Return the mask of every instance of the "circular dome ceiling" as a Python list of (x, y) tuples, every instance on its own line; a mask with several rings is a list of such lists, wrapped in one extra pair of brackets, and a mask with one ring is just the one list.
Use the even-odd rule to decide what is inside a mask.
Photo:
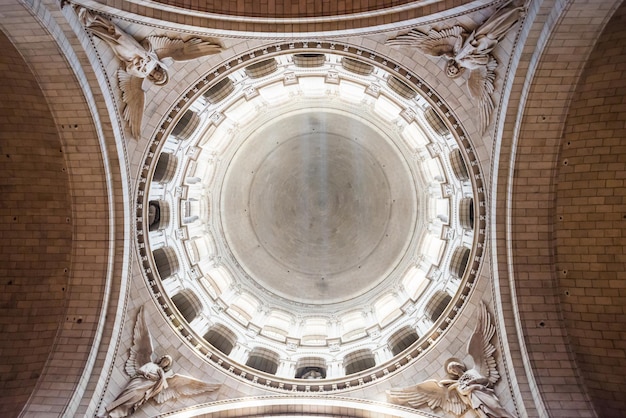
[(309, 107), (282, 115), (253, 133), (236, 152), (228, 168), (221, 192), (222, 205), (220, 213), (227, 242), (236, 258), (255, 281), (269, 291), (286, 299), (309, 304), (325, 304), (346, 301), (366, 292), (387, 276), (404, 253), (413, 234), (416, 209), (415, 186), (408, 166), (389, 138), (375, 127), (351, 113), (334, 111), (327, 107)]
[(410, 362), (434, 342), (453, 319), (471, 287), (482, 252), (484, 217), (482, 184), (471, 146), (443, 103), (413, 75), (382, 58), (345, 45), (340, 55), (336, 44), (320, 45), (313, 51), (304, 43), (278, 45), (249, 53), (227, 63), (190, 88), (163, 123), (147, 155), (138, 192), (138, 246), (148, 283), (160, 305), (175, 327), (200, 354), (247, 380), (281, 390), (307, 391), (301, 379), (321, 379), (319, 390), (339, 390), (371, 382)]

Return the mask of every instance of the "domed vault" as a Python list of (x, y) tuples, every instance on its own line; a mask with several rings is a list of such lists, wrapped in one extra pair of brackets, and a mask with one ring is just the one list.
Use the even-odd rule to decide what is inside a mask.
[(150, 281), (156, 296), (168, 295), (171, 302), (159, 303), (196, 345), (224, 367), (238, 367), (250, 382), (298, 391), (309, 389), (295, 379), (314, 369), (325, 378), (320, 388), (340, 389), (390, 373), (386, 366), (410, 346), (415, 357), (439, 337), (463, 304), (466, 283), (474, 281), (476, 270), (467, 268), (472, 253), (484, 237), (473, 232), (477, 177), (470, 176), (464, 154), (472, 150), (448, 127), (454, 124), (433, 107), (431, 90), (412, 81), (410, 73), (387, 69), (373, 53), (367, 61), (342, 46), (343, 54), (337, 54), (337, 44), (325, 50), (320, 43), (313, 54), (304, 44), (272, 47), (277, 53), (243, 63), (205, 86), (188, 105), (159, 146), (159, 158), (148, 157), (154, 173), (147, 192), (140, 193), (139, 204), (159, 210), (159, 218), (137, 224), (147, 238), (142, 249), (151, 252), (158, 278)]

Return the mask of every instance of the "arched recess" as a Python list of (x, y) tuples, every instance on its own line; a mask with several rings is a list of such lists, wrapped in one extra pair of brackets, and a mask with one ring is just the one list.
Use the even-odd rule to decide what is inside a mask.
[(470, 255), (471, 252), (469, 248), (462, 246), (456, 248), (452, 255), (450, 263), (450, 273), (454, 276), (458, 278), (462, 278), (467, 267)]
[[(433, 7), (430, 3), (405, 0), (381, 0), (374, 2), (353, 1), (320, 3), (307, 7), (295, 7), (292, 1), (272, 1), (269, 8), (267, 3), (250, 3), (244, 8), (238, 7), (237, 3), (213, 1), (208, 2), (182, 3), (178, 0), (162, 0), (138, 4), (109, 0), (103, 0), (102, 4), (147, 17), (160, 15), (161, 19), (181, 23), (189, 23), (184, 19), (189, 15), (189, 11), (201, 12), (194, 15), (193, 25), (205, 28), (219, 28), (240, 33), (250, 32), (261, 38), (274, 37), (286, 33), (306, 35), (318, 35), (321, 28), (326, 28), (325, 33), (334, 33), (341, 36), (353, 36), (365, 32), (370, 32), (372, 27), (422, 18), (433, 13)], [(452, 9), (471, 3), (471, 0), (447, 0), (446, 7)]]
[(271, 374), (275, 374), (278, 369), (279, 363), (279, 355), (275, 352), (265, 348), (257, 347), (251, 351), (247, 361), (246, 365), (255, 369)]
[(415, 329), (409, 326), (404, 326), (393, 334), (391, 336), (388, 341), (389, 346), (393, 355), (397, 355), (413, 344), (413, 343), (419, 339), (419, 336)]
[(165, 280), (169, 277), (178, 272), (180, 265), (177, 255), (175, 251), (172, 247), (162, 247), (153, 251), (153, 255), (157, 269), (162, 280)]
[(321, 398), (274, 396), (263, 396), (238, 399), (232, 399), (196, 406), (178, 411), (173, 411), (167, 414), (173, 418), (195, 417), (214, 418), (240, 416), (264, 418), (291, 416), (297, 416), (302, 418), (323, 416), (330, 417), (389, 418), (406, 418), (427, 417), (432, 418), (433, 414), (415, 409), (402, 407), (380, 402), (344, 398), (328, 395)]
[(607, 24), (589, 57), (570, 106), (557, 162), (558, 174), (555, 180), (556, 187), (555, 246), (556, 261), (555, 268), (558, 278), (558, 292), (569, 339), (589, 395), (599, 416), (614, 416), (625, 413), (626, 401), (623, 395), (626, 389), (626, 284), (624, 273), (626, 226), (624, 222), (626, 195), (626, 121), (624, 107), (626, 100), (626, 7), (622, 4)]
[(228, 356), (237, 342), (237, 336), (227, 327), (221, 324), (216, 324), (210, 328), (204, 335), (203, 338), (219, 351)]
[(426, 305), (425, 312), (428, 317), (432, 322), (436, 322), (437, 320), (442, 314), (452, 299), (451, 295), (445, 291), (436, 290)]
[(343, 362), (344, 364), (345, 374), (348, 375), (366, 370), (375, 366), (376, 362), (374, 354), (370, 349), (360, 349), (347, 354), (344, 358)]
[(626, 405), (619, 385), (604, 385), (603, 395), (622, 404), (618, 409), (613, 409), (592, 391), (588, 391), (588, 378), (598, 371), (605, 377), (614, 373), (623, 382), (624, 368), (597, 369), (590, 374), (580, 368), (576, 344), (570, 344), (573, 323), (567, 319), (566, 305), (562, 303), (561, 270), (556, 255), (558, 251), (555, 231), (559, 228), (556, 202), (557, 176), (562, 163), (560, 154), (565, 140), (563, 134), (570, 111), (571, 101), (590, 53), (606, 23), (620, 1), (548, 1), (532, 3), (528, 15), (537, 19), (524, 35), (532, 40), (521, 53), (520, 61), (510, 89), (496, 148), (498, 165), (494, 182), (494, 247), (497, 263), (495, 270), (496, 288), (501, 299), (501, 315), (507, 328), (516, 331), (507, 335), (508, 343), (506, 350), (512, 360), (521, 392), (520, 400), (526, 406), (526, 416), (620, 416)]
[(226, 77), (207, 90), (203, 95), (210, 104), (216, 104), (222, 101), (231, 94), (234, 90), (234, 83), (230, 78)]
[[(19, 412), (28, 399), (37, 382), (37, 376), (43, 372), (48, 352), (52, 349), (58, 327), (63, 324), (73, 241), (71, 219), (72, 213), (69, 182), (61, 140), (54, 124), (54, 117), (46, 104), (44, 94), (20, 53), (6, 36), (0, 32), (0, 43), (3, 53), (0, 57), (0, 70), (2, 97), (0, 107), (0, 147), (3, 156), (0, 166), (0, 189), (2, 193), (0, 212), (4, 225), (0, 246), (2, 277), (2, 291), (0, 297), (3, 318), (12, 320), (0, 323), (0, 349), (3, 353), (0, 362), (3, 372), (0, 377), (0, 390), (12, 398), (12, 402), (4, 401), (0, 408), (0, 415), (7, 416)], [(22, 94), (9, 93), (11, 84), (22, 86)], [(30, 352), (28, 366), (23, 363), (25, 350)], [(36, 285), (43, 294), (39, 297), (31, 293)], [(55, 240), (47, 240), (44, 236), (54, 234)], [(27, 121), (37, 119), (35, 126)], [(22, 193), (30, 198), (20, 199)], [(28, 376), (22, 371), (26, 365)], [(38, 305), (47, 309), (37, 309)]]
[(473, 230), (474, 226), (474, 205), (473, 198), (467, 197), (460, 200), (459, 205), (459, 222), (464, 229), (469, 230)]
[(200, 117), (197, 112), (188, 109), (177, 123), (173, 129), (171, 134), (180, 140), (186, 140), (190, 138), (195, 132), (200, 122)]
[(155, 200), (149, 202), (148, 220), (149, 226), (149, 231), (156, 231), (161, 230), (167, 227), (169, 223), (170, 217), (170, 210), (168, 202), (161, 200)]
[(177, 160), (175, 156), (167, 152), (163, 152), (159, 157), (155, 170), (153, 177), (153, 181), (162, 183), (166, 183), (170, 181), (174, 175), (177, 168)]
[(326, 377), (327, 364), (325, 359), (318, 357), (305, 357), (298, 359), (295, 368), (296, 369), (295, 378), (304, 379), (322, 379)]
[(452, 151), (449, 156), (451, 166), (455, 175), (459, 180), (464, 181), (469, 180), (469, 173), (466, 165), (462, 156), (461, 151), (457, 148)]
[(266, 60), (260, 61), (250, 65), (245, 68), (245, 71), (248, 76), (253, 79), (260, 78), (271, 74), (276, 71), (278, 66), (275, 58), (271, 58)]
[[(54, 4), (55, 17), (40, 0), (4, 4), (0, 17), (0, 41), (3, 52), (0, 62), (1, 89), (14, 89), (3, 92), (2, 107), (10, 106), (12, 115), (20, 121), (22, 131), (0, 127), (0, 135), (8, 133), (22, 143), (3, 152), (8, 142), (2, 137), (3, 169), (11, 158), (15, 168), (13, 177), (24, 189), (35, 187), (20, 202), (30, 207), (21, 209), (15, 223), (29, 222), (15, 238), (27, 246), (36, 242), (36, 248), (14, 247), (15, 251), (38, 258), (37, 262), (20, 263), (23, 269), (28, 264), (31, 273), (14, 270), (16, 287), (2, 294), (20, 302), (20, 309), (35, 309), (44, 315), (13, 312), (2, 316), (23, 322), (19, 334), (7, 337), (2, 328), (0, 341), (10, 342), (14, 355), (0, 345), (3, 355), (0, 364), (12, 364), (29, 370), (27, 379), (14, 379), (4, 372), (0, 378), (0, 416), (32, 416), (44, 412), (51, 416), (85, 416), (96, 387), (101, 367), (106, 364), (107, 344), (112, 338), (115, 319), (122, 313), (117, 308), (118, 299), (123, 292), (126, 250), (124, 246), (125, 188), (116, 146), (116, 137), (108, 123), (106, 104), (94, 100), (92, 90), (98, 83), (94, 74), (80, 65), (88, 60), (65, 36), (73, 32)], [(34, 273), (38, 284), (28, 286)], [(66, 198), (55, 201), (59, 194), (65, 194)], [(35, 240), (25, 234), (38, 233)], [(5, 200), (9, 195), (3, 192), (3, 209)]]
[(191, 323), (200, 313), (202, 309), (202, 305), (200, 301), (193, 291), (185, 289), (171, 297), (172, 302), (187, 322)]

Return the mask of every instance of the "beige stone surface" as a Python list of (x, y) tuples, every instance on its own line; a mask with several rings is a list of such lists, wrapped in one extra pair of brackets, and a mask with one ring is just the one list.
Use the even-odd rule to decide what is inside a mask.
[[(502, 379), (494, 388), (504, 407), (522, 417), (572, 417), (621, 416), (625, 410), (626, 362), (624, 300), (624, 54), (624, 8), (619, 1), (547, 0), (529, 1), (527, 16), (492, 52), (498, 62), (493, 97), (496, 108), (484, 136), (479, 132), (474, 104), (463, 79), (451, 80), (444, 75), (444, 63), (409, 48), (390, 48), (384, 42), (414, 27), (439, 29), (458, 24), (470, 30), (481, 24), (502, 2), (437, 1), (406, 3), (384, 11), (374, 2), (300, 3), (292, 7), (270, 2), (222, 2), (203, 12), (198, 2), (153, 2), (76, 0), (109, 16), (138, 39), (155, 34), (218, 38), (226, 50), (188, 65), (174, 62), (167, 86), (147, 89), (142, 139), (131, 139), (123, 122), (121, 97), (115, 76), (119, 63), (106, 45), (93, 41), (78, 23), (73, 9), (54, 0), (0, 1), (0, 75), (0, 192), (0, 391), (0, 416), (95, 416), (129, 382), (124, 367), (139, 306), (146, 308), (157, 351), (174, 354), (176, 371), (223, 385), (209, 397), (188, 397), (160, 405), (149, 401), (136, 416), (158, 416), (176, 410), (190, 415), (223, 416), (320, 413), (337, 416), (436, 416), (442, 411), (404, 409), (386, 402), (385, 390), (445, 377), (442, 366), (447, 358), (464, 355), (480, 301), (485, 302), (496, 323), (495, 357)], [(467, 300), (449, 324), (442, 319), (431, 332), (438, 339), (415, 358), (400, 354), (377, 379), (325, 394), (291, 393), (286, 382), (282, 388), (254, 383), (240, 373), (203, 357), (165, 315), (147, 280), (134, 224), (142, 209), (136, 206), (145, 162), (161, 126), (190, 87), (225, 64), (237, 66), (235, 58), (279, 39), (306, 39), (314, 53), (317, 39), (344, 42), (360, 50), (364, 61), (371, 50), (409, 69), (440, 96), (473, 147), (470, 164), (481, 169), (487, 211), (475, 233), (487, 236), (484, 250), (470, 262), (478, 278), (462, 297)], [(374, 162), (358, 194), (348, 195), (337, 180), (327, 184), (334, 199), (322, 198), (320, 186), (298, 170), (293, 155), (303, 144), (297, 141), (275, 162), (257, 163), (265, 179), (288, 187), (272, 189), (250, 180), (251, 193), (316, 208), (317, 217), (329, 218), (331, 202), (337, 226), (365, 222), (352, 212), (368, 213), (364, 218), (389, 216), (388, 198), (367, 203), (359, 197), (378, 194), (392, 197), (411, 185), (371, 192), (371, 184), (384, 172), (376, 154), (338, 140), (332, 159), (313, 152), (311, 170), (326, 160), (343, 178), (361, 178), (350, 164)], [(338, 254), (364, 261), (384, 229), (357, 230), (362, 240), (346, 234), (338, 247), (320, 247), (306, 268), (316, 274), (315, 258), (326, 257), (327, 272), (355, 267)], [(258, 197), (254, 216), (261, 222), (274, 209)], [(282, 221), (253, 230), (256, 235), (274, 237)], [(337, 291), (346, 297), (371, 281), (356, 286), (340, 285)], [(304, 218), (296, 217), (291, 224), (295, 235), (303, 234)], [(320, 241), (330, 230), (318, 223), (315, 233)], [(280, 360), (285, 368), (292, 360), (286, 348)], [(276, 172), (278, 166), (291, 166), (292, 176)], [(288, 249), (277, 245), (266, 251), (284, 255)], [(234, 355), (236, 364), (246, 358), (244, 347)], [(209, 10), (225, 14), (223, 20), (208, 14)], [(357, 159), (346, 159), (350, 152), (361, 153)], [(402, 314), (410, 315), (411, 306), (402, 306)], [(194, 326), (207, 326), (200, 315)], [(352, 239), (364, 246), (346, 247)], [(391, 255), (379, 255), (392, 266)], [(376, 355), (384, 357), (383, 341)], [(268, 285), (281, 291), (278, 280)], [(301, 197), (292, 190), (308, 190)]]

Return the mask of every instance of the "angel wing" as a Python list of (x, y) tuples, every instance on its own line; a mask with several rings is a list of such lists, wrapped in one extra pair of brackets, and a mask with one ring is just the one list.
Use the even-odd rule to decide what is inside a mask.
[(203, 40), (199, 38), (192, 38), (186, 41), (179, 39), (174, 39), (164, 36), (150, 36), (144, 40), (146, 48), (158, 55), (159, 61), (169, 57), (177, 61), (184, 61), (198, 58), (204, 56), (218, 53), (222, 51), (222, 47), (218, 44)]
[(155, 396), (158, 403), (162, 403), (170, 399), (182, 396), (189, 396), (205, 392), (211, 392), (219, 389), (221, 385), (217, 384), (211, 384), (191, 377), (177, 374), (175, 374), (167, 379), (167, 387)]
[(145, 92), (143, 88), (144, 79), (137, 77), (131, 75), (123, 69), (119, 69), (117, 73), (119, 87), (122, 92), (122, 99), (125, 104), (123, 111), (123, 118), (127, 123), (130, 129), (132, 135), (136, 138), (140, 138), (141, 130), (141, 124), (143, 115), (145, 98)]
[(125, 365), (125, 372), (131, 377), (135, 376), (138, 369), (143, 365), (152, 361), (153, 361), (153, 346), (151, 336), (147, 327), (142, 305), (138, 313), (133, 334), (133, 344), (130, 349), (129, 357)]
[(488, 379), (491, 385), (495, 384), (499, 379), (499, 375), (496, 368), (496, 363), (493, 355), (495, 348), (490, 341), (495, 333), (495, 325), (491, 322), (491, 317), (482, 301), (479, 309), (477, 325), (474, 332), (468, 344), (468, 352), (474, 361), (474, 367), (480, 374)]
[(456, 55), (463, 45), (463, 37), (464, 29), (459, 26), (455, 26), (438, 31), (432, 29), (426, 34), (414, 29), (406, 34), (397, 36), (396, 38), (388, 40), (385, 44), (394, 46), (401, 45), (411, 46), (417, 48), (425, 54), (433, 56), (443, 56), (452, 57)]
[(497, 61), (491, 56), (487, 64), (471, 71), (467, 81), (467, 85), (470, 95), (476, 102), (478, 106), (479, 124), (481, 132), (484, 132), (490, 121), (490, 116), (494, 110), (494, 102), (492, 96), (495, 90), (495, 69), (497, 66)]
[(387, 391), (387, 396), (389, 401), (401, 405), (408, 405), (414, 408), (417, 408), (426, 403), (431, 409), (440, 408), (446, 411), (460, 416), (468, 407), (461, 397), (457, 390), (454, 381), (449, 381), (449, 384), (445, 381), (428, 380), (413, 386), (400, 389), (394, 389)]

